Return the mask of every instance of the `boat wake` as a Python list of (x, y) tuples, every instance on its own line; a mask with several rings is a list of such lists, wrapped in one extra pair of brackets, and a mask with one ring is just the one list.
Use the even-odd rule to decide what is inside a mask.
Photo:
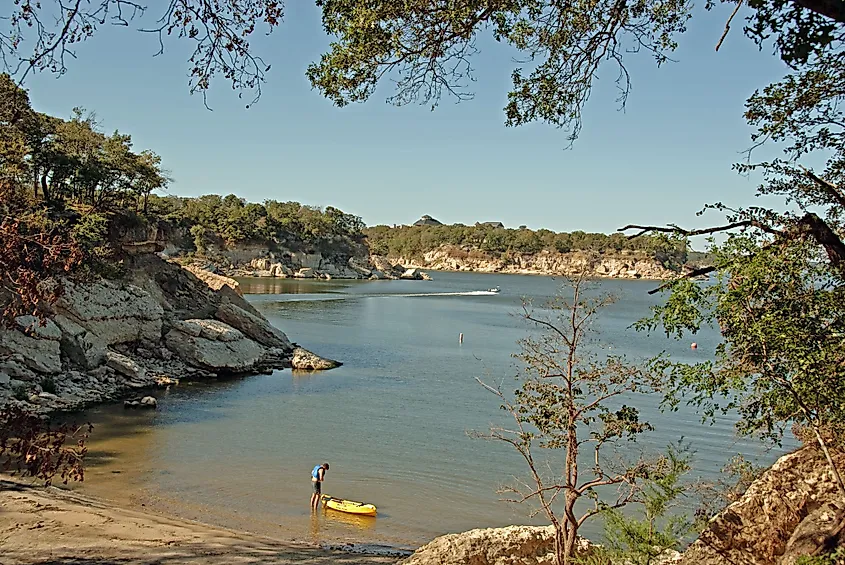
[(492, 291), (484, 290), (479, 290), (477, 291), (453, 292), (414, 293), (402, 294), (396, 294), (382, 295), (385, 296), (413, 297), (446, 296), (494, 296), (498, 293)]
[(323, 294), (299, 294), (277, 295), (272, 296), (272, 300), (283, 302), (303, 302), (320, 301), (343, 300), (353, 300), (365, 298), (419, 297), (470, 296), (495, 296), (499, 293), (487, 290), (477, 290), (475, 291), (450, 292), (409, 293), (357, 294), (352, 293), (346, 294), (341, 293)]

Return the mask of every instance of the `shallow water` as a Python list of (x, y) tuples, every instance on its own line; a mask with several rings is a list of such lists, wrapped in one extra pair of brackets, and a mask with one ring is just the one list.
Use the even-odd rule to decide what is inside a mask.
[[(161, 395), (157, 412), (124, 411), (121, 406), (103, 406), (85, 415), (98, 425), (91, 446), (91, 461), (84, 489), (101, 496), (212, 523), (292, 539), (316, 542), (351, 542), (411, 548), (443, 533), (543, 520), (527, 518), (531, 507), (501, 502), (496, 488), (525, 472), (518, 455), (506, 446), (468, 437), (467, 430), (483, 430), (505, 418), (494, 397), (476, 382), (475, 377), (510, 388), (515, 369), (511, 355), (528, 329), (517, 316), (523, 295), (540, 302), (557, 292), (561, 281), (548, 277), (433, 272), (435, 281), (306, 281), (246, 279), (240, 281), (248, 298), (294, 341), (318, 354), (343, 361), (343, 367), (324, 373), (300, 374), (282, 371), (269, 375), (209, 383), (180, 385)], [(659, 449), (683, 436), (696, 451), (695, 473), (709, 479), (738, 451), (771, 463), (781, 452), (765, 452), (757, 443), (735, 440), (730, 418), (706, 427), (689, 407), (672, 414), (660, 414), (657, 397), (638, 399), (643, 415), (658, 429), (628, 451)], [(667, 350), (677, 359), (705, 359), (714, 349), (719, 335), (710, 329), (694, 337), (699, 349), (658, 336), (647, 336), (627, 328), (660, 299), (648, 295), (654, 281), (601, 281), (601, 290), (619, 295), (619, 301), (603, 312), (597, 325), (610, 352), (640, 359)], [(325, 460), (331, 464), (323, 491), (330, 495), (373, 503), (379, 508), (378, 518), (358, 517), (329, 510), (310, 513), (310, 468)], [(588, 525), (584, 533), (597, 535), (599, 525)], [(501, 288), (499, 295), (484, 292), (495, 285)]]

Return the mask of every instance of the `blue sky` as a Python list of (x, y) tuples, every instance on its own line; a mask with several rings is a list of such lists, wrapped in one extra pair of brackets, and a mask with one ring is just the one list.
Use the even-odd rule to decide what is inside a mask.
[(486, 39), (476, 60), (475, 100), (458, 104), (446, 97), (433, 113), (425, 106), (394, 107), (384, 102), (392, 87), (386, 82), (369, 102), (338, 109), (310, 88), (303, 71), (329, 45), (312, 2), (288, 2), (285, 24), (268, 38), (259, 37), (255, 45), (272, 67), (260, 102), (248, 110), (222, 80), (208, 95), (213, 112), (204, 109), (201, 97), (188, 94), (188, 43), (169, 41), (164, 56), (152, 57), (159, 45), (154, 37), (125, 28), (108, 28), (78, 50), (66, 76), (35, 75), (25, 83), (36, 110), (67, 117), (75, 105), (96, 111), (106, 131), (118, 129), (133, 136), (137, 150), (149, 148), (160, 154), (174, 181), (168, 192), (179, 195), (236, 194), (251, 201), (294, 200), (317, 206), (332, 205), (361, 216), (367, 224), (411, 223), (425, 213), (447, 222), (502, 221), (506, 226), (610, 232), (627, 223), (675, 223), (694, 227), (719, 223), (718, 215), (694, 216), (704, 203), (720, 201), (737, 205), (752, 204), (757, 179), (740, 177), (730, 169), (749, 145), (749, 130), (742, 119), (743, 102), (754, 90), (784, 75), (785, 68), (766, 48), (762, 53), (742, 35), (738, 19), (719, 53), (713, 51), (729, 14), (724, 5), (709, 13), (698, 10), (674, 57), (677, 61), (658, 68), (646, 54), (628, 56), (634, 86), (625, 112), (619, 112), (612, 72), (600, 78), (586, 109), (582, 134), (572, 149), (567, 149), (566, 133), (541, 124), (506, 129), (502, 112), (513, 64), (511, 51)]

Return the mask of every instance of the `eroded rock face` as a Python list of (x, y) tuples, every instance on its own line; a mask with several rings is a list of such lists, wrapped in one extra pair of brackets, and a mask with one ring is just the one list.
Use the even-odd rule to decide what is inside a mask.
[[(757, 480), (752, 484), (741, 498), (710, 520), (708, 527), (684, 553), (681, 561), (682, 565), (767, 565), (792, 564), (799, 554), (818, 547), (830, 529), (841, 503), (833, 476), (822, 454), (814, 447), (806, 447), (782, 457)], [(840, 454), (834, 458), (841, 470), (845, 464), (845, 455)]]
[(158, 342), (161, 338), (163, 308), (150, 293), (134, 285), (105, 280), (84, 284), (66, 281), (64, 293), (57, 302), (55, 307), (58, 313), (71, 320), (95, 336), (100, 343), (107, 345), (143, 341)]
[[(127, 393), (138, 394), (137, 389), (177, 386), (179, 380), (206, 379), (224, 373), (253, 374), (274, 369), (289, 368), (293, 347), (285, 334), (273, 326), (222, 277), (209, 273), (196, 275), (176, 263), (140, 253), (127, 259), (127, 274), (122, 280), (87, 282), (64, 281), (65, 292), (56, 305), (52, 316), (43, 327), (32, 317), (19, 317), (15, 329), (0, 328), (0, 406), (9, 403), (28, 404), (28, 409), (43, 413), (59, 410), (76, 410), (101, 402), (126, 397)], [(302, 362), (309, 367), (331, 368), (337, 363), (314, 356), (313, 360)], [(51, 378), (55, 391), (46, 393), (40, 386), (46, 375)]]
[(604, 255), (595, 263), (586, 254), (579, 252), (562, 253), (546, 250), (533, 254), (514, 254), (505, 259), (491, 256), (485, 253), (470, 249), (447, 245), (425, 253), (421, 259), (415, 261), (402, 257), (388, 259), (372, 257), (371, 261), (377, 269), (384, 270), (394, 259), (402, 264), (435, 270), (556, 275), (573, 275), (579, 273), (587, 266), (590, 270), (590, 275), (600, 277), (637, 279), (641, 278), (660, 280), (674, 277), (679, 274), (667, 268), (657, 260), (643, 256), (621, 254), (617, 256)]
[(342, 365), (340, 362), (329, 359), (322, 358), (303, 348), (299, 347), (294, 349), (291, 364), (292, 368), (298, 370), (329, 370)]

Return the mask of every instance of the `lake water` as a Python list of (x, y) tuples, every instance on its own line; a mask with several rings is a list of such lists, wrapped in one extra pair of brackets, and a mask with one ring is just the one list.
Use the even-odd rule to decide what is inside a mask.
[[(295, 540), (326, 543), (347, 542), (413, 548), (443, 533), (542, 521), (528, 518), (531, 507), (500, 502), (497, 487), (526, 472), (518, 455), (508, 446), (468, 437), (467, 430), (484, 430), (505, 417), (494, 397), (476, 382), (476, 377), (513, 389), (515, 344), (529, 329), (517, 316), (523, 295), (541, 301), (555, 294), (562, 281), (549, 277), (433, 272), (434, 281), (311, 281), (245, 279), (240, 282), (250, 301), (295, 342), (319, 354), (342, 361), (344, 366), (324, 373), (294, 374), (290, 371), (210, 383), (181, 385), (159, 395), (159, 409), (154, 412), (124, 411), (121, 405), (96, 408), (85, 415), (96, 424), (86, 482), (80, 488), (96, 495), (202, 521)], [(711, 355), (720, 337), (711, 329), (681, 343), (628, 329), (660, 298), (647, 295), (654, 281), (601, 281), (601, 289), (618, 295), (620, 300), (602, 312), (598, 325), (604, 342), (616, 353), (639, 359), (666, 350), (677, 360), (699, 360)], [(766, 452), (756, 443), (736, 440), (730, 418), (708, 427), (689, 407), (672, 414), (659, 413), (657, 397), (640, 400), (641, 411), (657, 430), (631, 449), (658, 449), (684, 436), (695, 450), (695, 472), (711, 479), (732, 455), (741, 452), (770, 464), (781, 452)], [(312, 515), (308, 505), (311, 467), (324, 461), (330, 462), (323, 493), (377, 504), (380, 513), (376, 519), (323, 510)], [(601, 525), (588, 523), (583, 533), (597, 535)], [(499, 295), (477, 293), (495, 285), (501, 288)], [(691, 351), (692, 338), (700, 347)]]

